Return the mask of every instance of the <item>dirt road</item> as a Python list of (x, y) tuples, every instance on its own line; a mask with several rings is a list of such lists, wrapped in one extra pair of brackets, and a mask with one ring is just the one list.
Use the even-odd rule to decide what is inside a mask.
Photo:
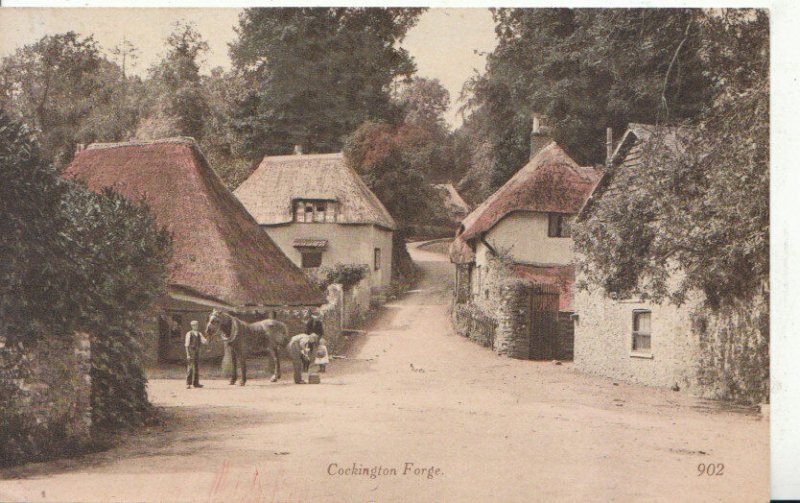
[[(73, 460), (29, 466), (0, 473), (0, 500), (57, 501), (313, 501), (352, 502), (419, 501), (766, 501), (768, 497), (768, 422), (754, 415), (726, 411), (675, 392), (622, 384), (577, 373), (568, 365), (503, 359), (453, 333), (446, 314), (452, 271), (441, 255), (412, 250), (426, 274), (417, 291), (385, 306), (366, 334), (355, 343), (347, 360), (336, 360), (320, 385), (273, 384), (258, 378), (244, 387), (230, 387), (223, 380), (207, 381), (203, 390), (186, 390), (179, 380), (152, 380), (149, 386), (153, 402), (165, 409), (169, 427), (148, 430), (115, 449)], [(697, 475), (699, 463), (725, 464), (721, 475)]]

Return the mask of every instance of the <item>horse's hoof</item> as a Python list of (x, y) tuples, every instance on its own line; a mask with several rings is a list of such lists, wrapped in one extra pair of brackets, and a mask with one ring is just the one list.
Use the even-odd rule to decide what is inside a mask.
[(244, 382), (240, 382), (239, 385), (241, 386), (245, 386), (245, 383)]

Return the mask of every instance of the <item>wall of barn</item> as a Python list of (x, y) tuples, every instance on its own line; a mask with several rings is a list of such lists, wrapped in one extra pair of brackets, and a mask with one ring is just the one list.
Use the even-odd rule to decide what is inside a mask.
[[(697, 302), (678, 307), (666, 302), (659, 305), (637, 299), (613, 300), (598, 288), (575, 292), (575, 307), (576, 311), (574, 357), (575, 367), (584, 372), (613, 378), (632, 383), (664, 387), (676, 387), (697, 394), (703, 394), (697, 383), (697, 367), (699, 355), (699, 340), (692, 330), (692, 311)], [(633, 325), (633, 314), (635, 310), (649, 310), (651, 314), (651, 349), (647, 352), (636, 352), (632, 351)]]
[(66, 339), (45, 337), (32, 348), (6, 347), (5, 339), (0, 336), (0, 376), (4, 385), (0, 417), (5, 426), (0, 433), (0, 465), (78, 453), (91, 442), (91, 350), (89, 334), (78, 333)]
[[(332, 267), (338, 263), (347, 264), (364, 264), (369, 266), (368, 281), (374, 297), (383, 298), (391, 283), (392, 251), (392, 232), (374, 225), (349, 225), (330, 223), (292, 223), (294, 224), (262, 227), (288, 257), (297, 265), (301, 266), (301, 253), (293, 244), (295, 239), (326, 239), (328, 244), (322, 255), (322, 267)], [(381, 250), (381, 266), (376, 270), (374, 257), (376, 248)]]
[[(514, 212), (503, 218), (487, 233), (486, 240), (500, 253), (507, 256), (517, 262), (544, 264), (568, 264), (573, 263), (572, 238), (548, 237), (548, 214), (537, 212)], [(481, 265), (486, 259), (482, 257), (475, 257)]]

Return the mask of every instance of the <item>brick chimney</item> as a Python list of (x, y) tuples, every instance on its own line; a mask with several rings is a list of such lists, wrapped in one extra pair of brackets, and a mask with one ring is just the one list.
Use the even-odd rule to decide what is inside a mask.
[(530, 154), (529, 159), (531, 159), (544, 147), (553, 141), (551, 134), (551, 129), (549, 125), (548, 117), (537, 112), (532, 114), (532, 128), (530, 142)]
[(301, 155), (303, 154), (303, 150), (302, 145), (298, 145), (300, 144), (294, 146), (294, 155)]

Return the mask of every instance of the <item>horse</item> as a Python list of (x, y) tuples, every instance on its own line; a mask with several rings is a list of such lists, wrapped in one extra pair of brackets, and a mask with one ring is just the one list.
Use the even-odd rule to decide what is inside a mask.
[(270, 381), (275, 382), (281, 378), (281, 370), (279, 354), (280, 347), (285, 347), (289, 339), (287, 326), (282, 322), (272, 319), (266, 319), (252, 323), (247, 323), (224, 311), (214, 309), (209, 316), (206, 333), (210, 336), (220, 335), (227, 348), (231, 351), (233, 362), (233, 378), (231, 385), (236, 382), (237, 364), (241, 371), (240, 385), (244, 385), (246, 381), (246, 343), (261, 335), (266, 342), (266, 350), (274, 365), (274, 371)]

